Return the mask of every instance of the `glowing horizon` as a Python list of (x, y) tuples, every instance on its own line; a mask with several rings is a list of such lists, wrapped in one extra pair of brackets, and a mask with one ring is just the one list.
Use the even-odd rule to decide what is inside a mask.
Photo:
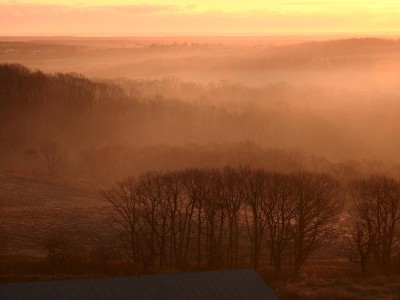
[(394, 0), (378, 1), (364, 1), (356, 0), (350, 1), (289, 1), (275, 0), (271, 1), (249, 0), (245, 2), (224, 0), (220, 1), (205, 0), (201, 1), (156, 0), (152, 1), (104, 0), (91, 0), (71, 2), (66, 0), (50, 1), (21, 0), (17, 1), (0, 1), (0, 35), (75, 35), (79, 36), (92, 35), (182, 35), (280, 35), (329, 34), (333, 33), (348, 34), (400, 34), (400, 6)]

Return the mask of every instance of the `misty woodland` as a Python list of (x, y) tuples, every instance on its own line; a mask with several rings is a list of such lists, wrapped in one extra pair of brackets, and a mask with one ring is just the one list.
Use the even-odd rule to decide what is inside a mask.
[[(400, 46), (399, 40), (359, 39), (285, 44), (260, 49), (253, 40), (246, 45), (218, 44), (203, 41), (181, 42), (150, 41), (128, 48), (132, 40), (73, 40), (66, 41), (0, 41), (0, 235), (0, 282), (209, 270), (252, 268), (257, 270), (282, 299), (398, 299), (400, 288), (400, 187), (399, 141), (400, 98), (398, 81), (390, 81), (395, 63), (388, 70), (382, 59), (398, 61)], [(276, 75), (289, 80), (272, 80), (267, 84), (253, 83), (254, 78)], [(213, 80), (213, 73), (236, 75), (230, 80)], [(209, 81), (197, 80), (200, 74), (211, 76)], [(156, 72), (165, 72), (163, 79), (152, 78)]]

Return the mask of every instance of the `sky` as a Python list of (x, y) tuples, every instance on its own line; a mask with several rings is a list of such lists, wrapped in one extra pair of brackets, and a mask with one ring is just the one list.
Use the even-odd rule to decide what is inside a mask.
[(70, 1), (62, 0), (28, 0), (8, 1), (0, 0), (0, 36), (25, 35), (58, 35), (93, 36), (138, 36), (149, 35), (153, 36), (174, 35), (260, 35), (357, 34), (368, 35), (389, 34), (398, 35), (400, 31), (400, 0), (363, 1), (359, 0), (304, 0), (203, 0), (199, 1), (191, 0), (182, 1), (174, 0), (75, 0)]

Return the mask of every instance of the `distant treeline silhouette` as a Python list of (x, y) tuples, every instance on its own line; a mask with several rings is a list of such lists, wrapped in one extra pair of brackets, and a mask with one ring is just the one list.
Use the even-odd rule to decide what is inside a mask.
[[(316, 89), (296, 89), (285, 84), (274, 84), (261, 88), (253, 88), (227, 82), (223, 82), (206, 86), (193, 83), (183, 83), (176, 80), (140, 80), (94, 81), (77, 74), (45, 74), (40, 71), (32, 71), (19, 64), (1, 64), (0, 69), (0, 153), (8, 159), (0, 161), (0, 168), (19, 174), (30, 174), (36, 176), (61, 176), (104, 184), (133, 174), (137, 175), (150, 170), (196, 167), (213, 167), (246, 165), (279, 171), (320, 170), (346, 177), (352, 177), (373, 172), (388, 172), (395, 175), (398, 170), (394, 164), (389, 168), (378, 161), (359, 161), (348, 159), (359, 145), (370, 145), (370, 151), (378, 145), (373, 139), (382, 138), (383, 128), (378, 124), (368, 130), (369, 136), (351, 130), (358, 127), (363, 133), (371, 123), (367, 117), (364, 125), (351, 126), (353, 121), (351, 111), (362, 109), (368, 117), (370, 110), (387, 114), (388, 122), (396, 119), (396, 109), (390, 109), (395, 98), (389, 96), (386, 100), (378, 98), (380, 107), (359, 106), (362, 100), (359, 95), (349, 100), (346, 95), (338, 92), (330, 93)], [(50, 149), (58, 149), (59, 166), (53, 169), (45, 161)], [(339, 162), (333, 162), (323, 157), (328, 152), (340, 158)], [(324, 106), (336, 104), (335, 112), (331, 117)], [(316, 97), (322, 97), (321, 108), (313, 108)], [(389, 145), (381, 144), (378, 149), (388, 149)], [(344, 104), (338, 103), (337, 99), (351, 102)]]

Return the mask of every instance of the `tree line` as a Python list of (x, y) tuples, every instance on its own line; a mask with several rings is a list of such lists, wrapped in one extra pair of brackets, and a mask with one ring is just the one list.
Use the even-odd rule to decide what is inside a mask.
[[(399, 237), (400, 201), (399, 182), (393, 178), (377, 175), (353, 181), (345, 186), (329, 174), (310, 172), (282, 173), (242, 168), (225, 168), (221, 169), (188, 169), (179, 171), (151, 172), (136, 178), (130, 177), (103, 192), (103, 196), (113, 207), (115, 221), (124, 234), (126, 248), (133, 262), (144, 271), (173, 268), (184, 269), (192, 266), (210, 268), (249, 266), (259, 268), (261, 258), (272, 265), (276, 278), (281, 275), (283, 265), (291, 265), (293, 276), (298, 278), (305, 263), (319, 250), (339, 240), (347, 240), (360, 259), (363, 273), (369, 268), (382, 274), (390, 274), (395, 244)], [(346, 197), (351, 199), (351, 205), (343, 205)]]
[[(103, 161), (114, 160), (118, 153), (107, 154), (111, 148), (119, 145), (125, 148), (140, 148), (163, 145), (170, 147), (188, 148), (193, 144), (207, 148), (217, 144), (224, 145), (249, 141), (266, 148), (290, 150), (298, 149), (307, 153), (313, 153), (322, 160), (308, 163), (309, 169), (326, 168), (327, 160), (355, 162), (365, 168), (369, 168), (370, 153), (376, 153), (375, 158), (385, 160), (385, 165), (374, 167), (374, 172), (390, 172), (398, 175), (395, 143), (375, 143), (382, 138), (395, 141), (392, 128), (397, 127), (398, 112), (395, 108), (399, 100), (397, 95), (378, 92), (370, 93), (351, 93), (315, 87), (295, 87), (288, 84), (273, 84), (258, 88), (226, 82), (205, 84), (183, 82), (176, 80), (135, 80), (95, 81), (78, 74), (48, 74), (16, 64), (0, 64), (0, 153), (11, 158), (0, 162), (0, 169), (13, 168), (21, 173), (26, 173), (25, 154), (39, 153), (43, 143), (53, 142), (58, 143), (68, 155), (74, 165), (70, 173), (72, 178), (79, 177), (80, 151), (97, 152), (92, 157), (104, 155), (108, 156)], [(388, 122), (370, 127), (378, 115), (386, 115)], [(354, 145), (366, 144), (372, 150), (360, 153)], [(363, 115), (358, 126), (353, 126), (357, 117), (352, 112), (361, 110)], [(215, 165), (184, 164), (175, 167), (214, 167)], [(111, 177), (112, 182), (134, 172)], [(337, 131), (342, 127), (351, 128), (346, 131)], [(231, 160), (223, 164), (235, 165)]]

